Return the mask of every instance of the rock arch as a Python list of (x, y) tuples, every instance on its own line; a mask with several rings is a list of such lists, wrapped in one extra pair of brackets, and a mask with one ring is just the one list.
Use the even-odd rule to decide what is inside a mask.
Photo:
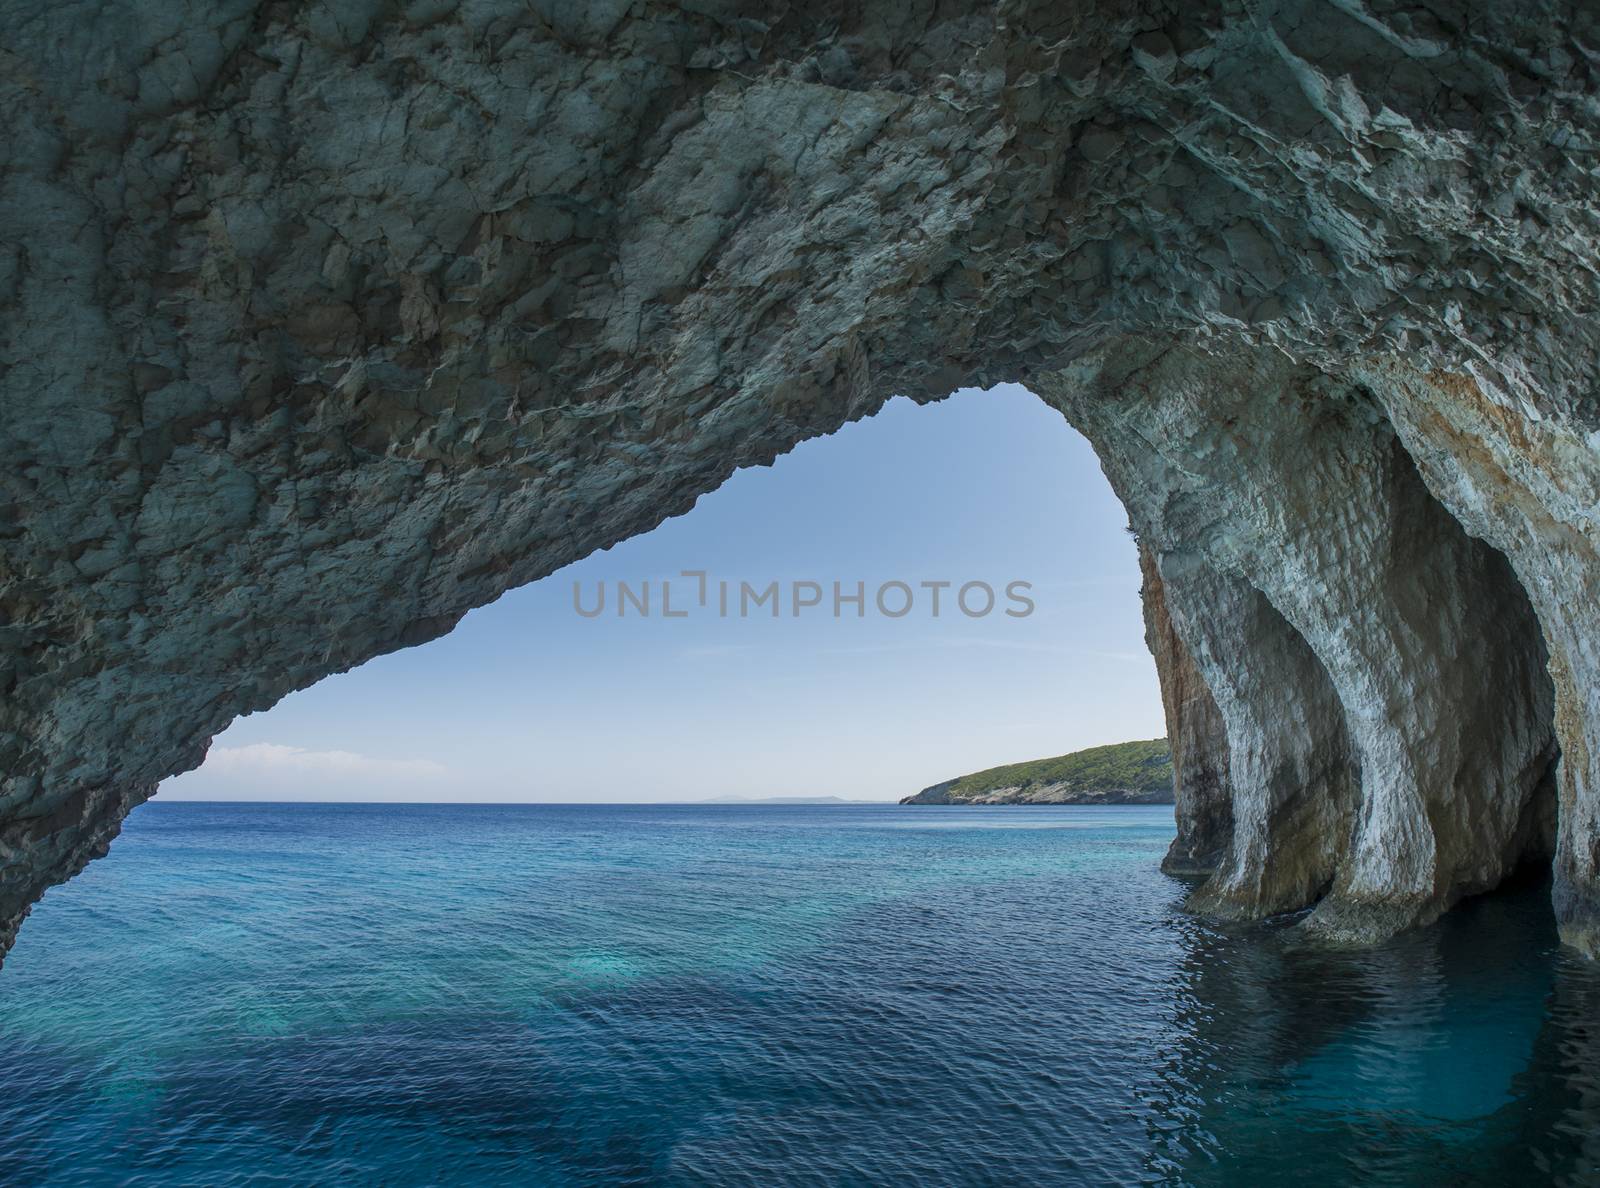
[[(0, 90), (14, 126), (0, 168), (0, 948), (38, 895), (103, 851), (123, 816), (167, 775), (194, 765), (230, 718), (373, 655), (434, 637), (496, 594), (680, 512), (730, 473), (870, 412), (896, 391), (929, 400), (964, 384), (1021, 379), (1090, 427), (1142, 530), (1165, 600), (1151, 619), (1178, 706), (1218, 707), (1187, 728), (1194, 788), (1183, 853), (1230, 868), (1224, 900), (1247, 912), (1288, 905), (1331, 877), (1318, 917), (1337, 935), (1368, 936), (1427, 917), (1511, 862), (1544, 755), (1544, 654), (1560, 760), (1556, 906), (1567, 941), (1600, 954), (1600, 571), (1594, 515), (1600, 496), (1595, 265), (1600, 16), (1582, 0), (906, 3), (345, 2), (103, 5), (90, 10), (7, 0)], [(1246, 421), (1276, 471), (1225, 467), (1232, 417)], [(1285, 674), (1280, 697), (1240, 679), (1257, 652)], [(1330, 688), (1346, 727), (1306, 736), (1286, 710), (1326, 722)], [(1155, 500), (1139, 443), (1161, 458), (1175, 499)], [(1404, 590), (1391, 571), (1409, 549), (1430, 561)], [(1221, 779), (1216, 720), (1233, 749)], [(1497, 717), (1485, 692), (1515, 692)]]

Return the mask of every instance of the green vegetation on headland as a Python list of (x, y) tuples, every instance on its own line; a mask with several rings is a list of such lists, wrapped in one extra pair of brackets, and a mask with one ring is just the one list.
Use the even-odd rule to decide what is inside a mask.
[(1098, 746), (1062, 756), (996, 767), (937, 784), (901, 800), (901, 804), (1069, 804), (1092, 805), (1125, 804), (1169, 804), (1173, 802), (1171, 752), (1166, 738)]

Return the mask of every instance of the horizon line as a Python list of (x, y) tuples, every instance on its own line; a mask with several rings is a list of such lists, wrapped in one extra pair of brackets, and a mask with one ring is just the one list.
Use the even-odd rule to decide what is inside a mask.
[[(911, 804), (905, 799), (868, 799), (834, 798), (834, 804), (818, 803), (819, 797), (772, 798), (647, 801), (445, 801), (423, 800), (223, 800), (188, 798), (169, 798), (163, 804), (230, 805), (253, 806), (273, 805), (350, 807), (373, 806), (462, 807), (856, 807), (882, 805), (927, 808), (1121, 808), (1172, 807), (1172, 802), (1087, 804), (1023, 802), (1017, 803)], [(159, 797), (153, 796), (139, 805), (154, 803)], [(793, 800), (794, 804), (784, 805), (784, 800)]]
[[(817, 802), (821, 797), (796, 796), (792, 797), (646, 801), (483, 801), (435, 800), (369, 800), (211, 799), (180, 797), (165, 798), (164, 803), (228, 805), (398, 805), (488, 807), (518, 807), (539, 806), (560, 807), (651, 806), (687, 806), (728, 807), (741, 805), (754, 806), (770, 806), (788, 800), (798, 802), (801, 807), (828, 807)], [(830, 798), (839, 804), (867, 805), (876, 804), (901, 804), (901, 799)], [(147, 804), (162, 798), (159, 793), (140, 803)]]

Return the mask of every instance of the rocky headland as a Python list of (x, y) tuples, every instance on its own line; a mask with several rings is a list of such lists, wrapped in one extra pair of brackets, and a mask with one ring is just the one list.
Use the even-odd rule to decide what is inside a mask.
[(1165, 738), (1094, 747), (1052, 758), (999, 766), (935, 784), (901, 800), (901, 804), (944, 805), (1154, 805), (1174, 803), (1171, 749)]

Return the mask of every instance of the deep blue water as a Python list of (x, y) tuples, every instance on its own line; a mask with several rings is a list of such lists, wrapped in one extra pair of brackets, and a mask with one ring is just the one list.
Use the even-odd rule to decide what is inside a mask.
[(1558, 951), (1541, 891), (1477, 900), (1439, 925), (1362, 955), (1306, 952), (1269, 929), (1222, 933), (1180, 913), (1182, 887), (1156, 870), (1172, 831), (1170, 809), (195, 805), (157, 802), (136, 810), (109, 858), (45, 897), (0, 974), (0, 1184), (1109, 1184), (1511, 1184), (1600, 1183), (1600, 975)]

